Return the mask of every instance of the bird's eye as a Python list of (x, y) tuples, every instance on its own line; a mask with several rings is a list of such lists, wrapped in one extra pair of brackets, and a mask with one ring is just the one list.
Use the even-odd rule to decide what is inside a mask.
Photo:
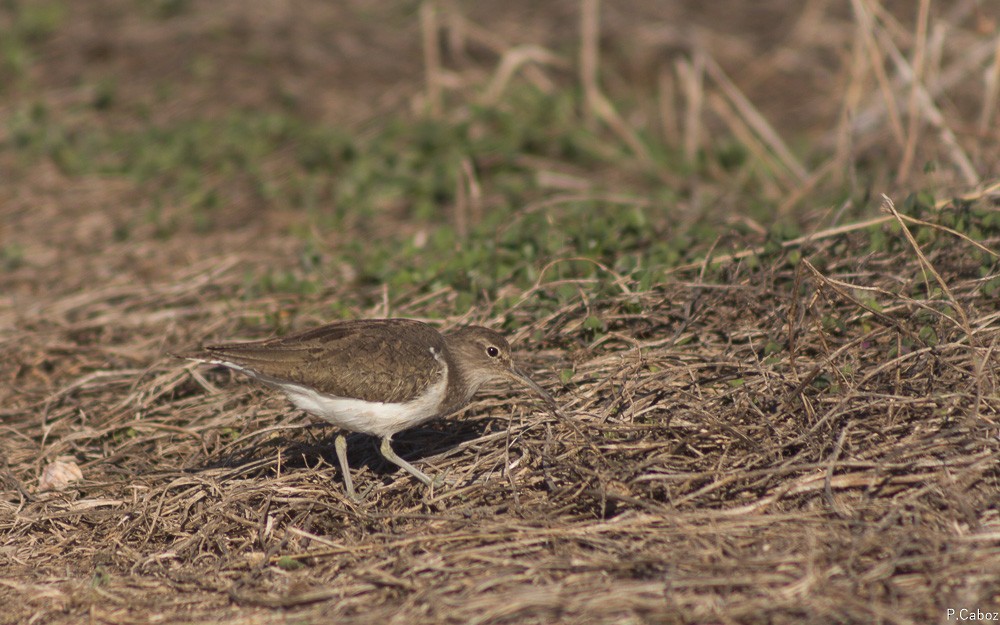
[(496, 358), (499, 354), (500, 353), (498, 348), (494, 346), (491, 346), (487, 347), (486, 352), (491, 358)]

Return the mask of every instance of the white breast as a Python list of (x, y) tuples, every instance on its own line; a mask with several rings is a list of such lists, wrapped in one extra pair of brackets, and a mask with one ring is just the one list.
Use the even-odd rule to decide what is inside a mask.
[(446, 370), (438, 382), (427, 388), (424, 394), (412, 401), (400, 403), (373, 402), (327, 395), (296, 384), (282, 383), (276, 385), (287, 394), (288, 398), (299, 408), (346, 430), (380, 436), (392, 434), (420, 424), (435, 417), (445, 396), (448, 377)]
[(223, 360), (192, 358), (199, 361), (222, 365), (247, 374), (285, 392), (289, 399), (297, 407), (343, 429), (382, 437), (416, 426), (437, 416), (441, 405), (445, 397), (448, 380), (448, 366), (436, 349), (430, 348), (432, 355), (442, 365), (440, 379), (426, 389), (424, 393), (414, 400), (398, 403), (372, 402), (329, 395), (298, 384), (265, 376), (239, 364)]

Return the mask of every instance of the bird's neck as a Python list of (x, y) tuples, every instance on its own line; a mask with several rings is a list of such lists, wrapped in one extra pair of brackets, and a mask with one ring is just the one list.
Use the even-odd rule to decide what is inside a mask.
[(443, 416), (464, 407), (478, 390), (484, 381), (475, 379), (461, 373), (458, 367), (453, 364), (448, 367), (448, 383), (447, 392), (444, 399), (440, 413)]

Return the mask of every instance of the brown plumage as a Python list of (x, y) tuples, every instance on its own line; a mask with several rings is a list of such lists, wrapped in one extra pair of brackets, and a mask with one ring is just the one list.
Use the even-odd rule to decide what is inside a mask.
[[(444, 336), (426, 323), (405, 319), (339, 321), (297, 334), (259, 341), (206, 346), (203, 351), (181, 357), (229, 367), (284, 391), (296, 406), (347, 430), (380, 436), (382, 455), (430, 486), (432, 480), (393, 452), (390, 439), (395, 433), (464, 407), (483, 383), (498, 379), (511, 379), (531, 388), (551, 406), (555, 403), (546, 392), (512, 364), (509, 342), (499, 333), (480, 326), (467, 326)], [(336, 439), (336, 450), (348, 492), (353, 498), (354, 490), (346, 459), (346, 440), (341, 433)]]
[(337, 322), (296, 334), (260, 341), (205, 346), (203, 354), (192, 357), (225, 365), (232, 363), (263, 381), (275, 383), (292, 382), (311, 388), (320, 393), (339, 397), (394, 403), (410, 401), (423, 392), (440, 373), (442, 366), (429, 350), (445, 351), (444, 337), (428, 324), (406, 319), (385, 319)]

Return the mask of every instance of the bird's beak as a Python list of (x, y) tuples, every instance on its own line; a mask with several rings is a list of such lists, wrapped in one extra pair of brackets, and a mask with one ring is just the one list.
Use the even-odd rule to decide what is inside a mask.
[(549, 394), (522, 371), (516, 367), (512, 367), (508, 374), (511, 379), (531, 389), (543, 399), (546, 403), (548, 408), (554, 411), (557, 411), (557, 405), (553, 397)]

